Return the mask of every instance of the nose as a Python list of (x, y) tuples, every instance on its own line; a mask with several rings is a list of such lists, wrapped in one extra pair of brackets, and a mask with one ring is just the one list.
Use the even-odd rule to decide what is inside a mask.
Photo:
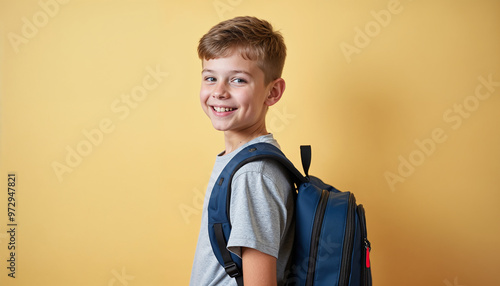
[(225, 83), (217, 83), (212, 92), (212, 97), (213, 97), (217, 99), (223, 99), (228, 97), (228, 93), (224, 84)]

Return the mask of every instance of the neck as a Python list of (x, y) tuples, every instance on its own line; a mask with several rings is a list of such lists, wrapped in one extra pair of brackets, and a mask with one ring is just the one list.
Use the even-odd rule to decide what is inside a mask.
[(226, 131), (224, 132), (225, 140), (225, 150), (224, 155), (228, 154), (237, 149), (246, 143), (258, 137), (269, 134), (264, 125), (263, 127), (255, 130), (251, 130), (251, 132), (247, 132), (250, 130), (245, 130), (245, 132)]

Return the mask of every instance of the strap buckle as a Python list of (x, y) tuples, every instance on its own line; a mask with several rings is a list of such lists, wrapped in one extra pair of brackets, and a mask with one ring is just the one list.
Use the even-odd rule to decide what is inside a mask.
[(232, 261), (224, 265), (224, 268), (227, 274), (232, 278), (236, 277), (241, 275), (240, 271), (238, 267), (235, 262)]

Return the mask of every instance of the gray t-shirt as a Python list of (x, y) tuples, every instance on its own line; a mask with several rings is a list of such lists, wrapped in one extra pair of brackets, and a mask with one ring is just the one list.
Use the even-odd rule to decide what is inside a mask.
[[(232, 252), (241, 257), (241, 248), (246, 247), (255, 249), (277, 258), (277, 271), (278, 285), (283, 285), (293, 243), (293, 234), (294, 230), (293, 215), (294, 207), (292, 182), (284, 168), (276, 162), (271, 160), (264, 160), (249, 163), (240, 168), (233, 177), (230, 212), (232, 230), (228, 242), (228, 249)], [(223, 268), (218, 262), (212, 250), (208, 234), (207, 206), (214, 183), (227, 163), (242, 149), (250, 144), (264, 142), (280, 147), (271, 133), (254, 139), (229, 154), (222, 156), (217, 156), (205, 196), (199, 236), (192, 269), (190, 286), (225, 285), (237, 285), (235, 279), (228, 276)]]

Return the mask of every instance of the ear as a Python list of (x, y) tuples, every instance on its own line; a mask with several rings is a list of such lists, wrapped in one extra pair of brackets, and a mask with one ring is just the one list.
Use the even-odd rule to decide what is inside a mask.
[(270, 83), (270, 88), (268, 96), (267, 95), (265, 103), (267, 106), (271, 106), (277, 103), (281, 98), (284, 92), (286, 86), (285, 82), (283, 78), (278, 78)]

